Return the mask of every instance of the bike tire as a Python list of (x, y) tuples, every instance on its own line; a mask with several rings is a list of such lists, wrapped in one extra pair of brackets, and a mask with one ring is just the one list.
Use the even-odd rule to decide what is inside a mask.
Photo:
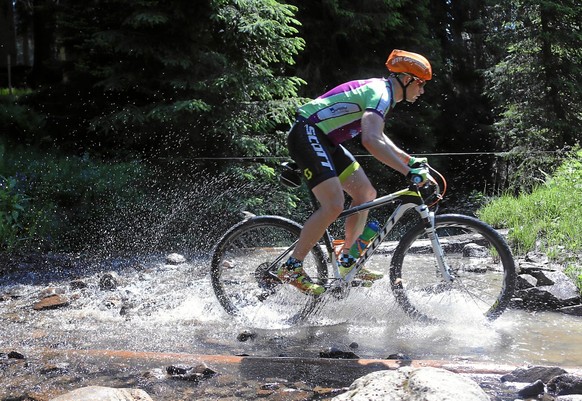
[[(239, 223), (228, 230), (218, 242), (214, 251), (211, 264), (211, 280), (213, 288), (219, 302), (226, 312), (234, 316), (239, 316), (256, 325), (268, 324), (274, 320), (295, 323), (307, 317), (317, 304), (317, 297), (305, 294), (288, 284), (283, 284), (264, 270), (298, 239), (302, 226), (294, 221), (279, 216), (256, 216)], [(314, 281), (324, 282), (327, 277), (327, 266), (325, 254), (319, 245), (316, 245), (304, 260), (304, 270)], [(275, 269), (288, 258), (288, 254), (274, 266)]]
[(453, 214), (435, 216), (435, 229), (443, 249), (445, 262), (450, 266), (456, 277), (453, 283), (444, 284), (427, 233), (425, 222), (420, 222), (412, 228), (401, 238), (392, 258), (390, 272), (391, 287), (397, 302), (409, 316), (423, 320), (454, 320), (474, 314), (485, 316), (488, 320), (493, 320), (500, 316), (507, 307), (515, 290), (516, 274), (515, 264), (510, 248), (502, 236), (490, 226), (473, 217)]

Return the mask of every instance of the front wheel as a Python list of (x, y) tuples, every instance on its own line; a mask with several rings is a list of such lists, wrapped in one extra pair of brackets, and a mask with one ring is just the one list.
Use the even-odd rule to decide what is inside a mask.
[(404, 235), (395, 250), (391, 264), (390, 275), (392, 290), (399, 305), (411, 316), (422, 319), (450, 320), (476, 313), (492, 320), (500, 316), (509, 303), (515, 287), (516, 273), (514, 261), (509, 247), (501, 235), (488, 225), (472, 217), (451, 214), (435, 216), (435, 232), (440, 242), (444, 255), (444, 261), (453, 277), (453, 281), (449, 282), (442, 277), (424, 222), (419, 223)]
[[(215, 248), (211, 265), (211, 279), (214, 291), (222, 307), (231, 315), (240, 316), (257, 325), (266, 324), (274, 321), (295, 322), (307, 316), (317, 304), (317, 297), (304, 294), (290, 285), (281, 283), (275, 276), (275, 271), (290, 255), (299, 236), (302, 226), (288, 219), (276, 216), (256, 216), (235, 225), (221, 238)], [(327, 277), (327, 264), (322, 250), (317, 244), (304, 260), (304, 269), (313, 280), (323, 282)]]

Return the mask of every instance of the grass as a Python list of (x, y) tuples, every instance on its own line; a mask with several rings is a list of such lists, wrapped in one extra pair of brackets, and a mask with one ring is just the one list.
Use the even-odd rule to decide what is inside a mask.
[(0, 96), (7, 96), (11, 95), (16, 97), (22, 95), (32, 93), (32, 89), (12, 88), (11, 90), (8, 88), (0, 88)]
[(509, 228), (509, 240), (513, 250), (518, 255), (523, 255), (530, 251), (538, 251), (546, 253), (551, 259), (563, 262), (566, 267), (565, 272), (573, 278), (582, 290), (582, 267), (577, 259), (582, 252), (582, 150), (577, 150), (567, 159), (545, 183), (536, 187), (531, 193), (514, 196), (506, 195), (494, 200), (478, 211), (478, 217), (496, 228)]

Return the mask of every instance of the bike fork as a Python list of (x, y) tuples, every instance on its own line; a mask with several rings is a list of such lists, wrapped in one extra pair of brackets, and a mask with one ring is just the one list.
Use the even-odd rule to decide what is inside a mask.
[(449, 266), (447, 264), (444, 257), (444, 252), (435, 229), (435, 217), (434, 212), (430, 212), (426, 205), (421, 205), (417, 210), (423, 219), (428, 222), (426, 232), (431, 243), (432, 249), (437, 261), (438, 268), (442, 277), (446, 282), (450, 282), (454, 281), (454, 277)]

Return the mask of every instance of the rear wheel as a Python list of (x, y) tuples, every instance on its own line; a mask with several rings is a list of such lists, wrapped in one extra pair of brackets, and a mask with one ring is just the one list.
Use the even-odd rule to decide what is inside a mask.
[[(295, 322), (306, 317), (316, 305), (317, 297), (305, 294), (288, 284), (281, 283), (275, 276), (275, 271), (288, 258), (299, 235), (302, 227), (293, 221), (275, 216), (257, 216), (244, 221), (234, 226), (219, 240), (213, 255), (211, 267), (211, 279), (214, 291), (220, 303), (229, 314), (243, 317), (256, 324), (278, 321)], [(320, 247), (316, 245), (304, 260), (304, 270), (314, 281), (324, 282), (327, 277), (327, 268), (326, 259)]]
[(396, 247), (391, 264), (390, 275), (393, 292), (399, 305), (410, 315), (416, 318), (441, 320), (454, 319), (476, 313), (492, 320), (500, 316), (507, 306), (513, 294), (516, 277), (515, 264), (510, 250), (504, 238), (488, 225), (472, 217), (459, 215), (443, 215), (435, 217), (435, 230), (444, 253), (444, 259), (454, 277), (453, 282), (446, 282), (441, 275), (424, 223), (420, 223), (407, 232)]

